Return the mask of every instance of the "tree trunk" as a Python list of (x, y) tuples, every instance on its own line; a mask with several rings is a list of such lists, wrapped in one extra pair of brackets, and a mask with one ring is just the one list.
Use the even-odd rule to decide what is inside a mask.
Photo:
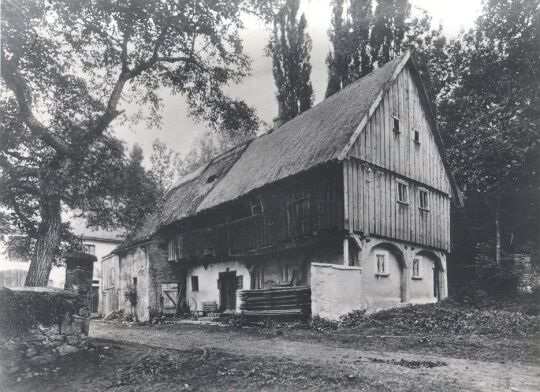
[(495, 212), (495, 218), (496, 240), (496, 252), (495, 257), (497, 265), (500, 265), (501, 255), (501, 240), (500, 219), (500, 194), (498, 194), (497, 197)]
[(41, 222), (38, 229), (36, 244), (27, 276), (25, 286), (47, 286), (55, 254), (57, 251), (60, 243), (61, 227), (61, 210), (60, 199), (56, 197), (44, 197), (41, 203)]

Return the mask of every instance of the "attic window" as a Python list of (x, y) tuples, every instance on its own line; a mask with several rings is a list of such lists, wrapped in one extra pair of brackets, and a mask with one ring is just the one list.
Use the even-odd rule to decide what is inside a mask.
[(400, 131), (400, 121), (398, 117), (396, 116), (394, 116), (393, 119), (393, 131), (397, 133), (401, 132)]
[(420, 141), (420, 134), (418, 130), (414, 130), (413, 133), (414, 131), (414, 142), (418, 143), (419, 145)]
[(215, 181), (217, 178), (217, 176), (215, 175), (210, 175), (207, 180), (207, 183), (211, 183)]

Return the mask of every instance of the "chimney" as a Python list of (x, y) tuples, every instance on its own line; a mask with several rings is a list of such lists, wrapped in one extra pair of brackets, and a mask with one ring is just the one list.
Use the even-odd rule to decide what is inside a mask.
[(276, 94), (276, 98), (278, 102), (278, 114), (277, 116), (273, 118), (273, 128), (274, 130), (280, 127), (284, 123), (283, 118), (283, 107), (282, 102), (280, 102), (279, 98)]
[(283, 117), (282, 119), (281, 115), (279, 115), (273, 118), (273, 128), (276, 129), (280, 127), (283, 123)]

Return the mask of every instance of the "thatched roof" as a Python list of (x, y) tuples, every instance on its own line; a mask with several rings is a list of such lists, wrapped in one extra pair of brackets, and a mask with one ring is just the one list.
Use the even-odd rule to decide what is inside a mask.
[(400, 56), (340, 91), (271, 132), (263, 135), (252, 142), (238, 161), (202, 202), (197, 211), (204, 210), (235, 199), (255, 189), (306, 170), (323, 163), (336, 159), (345, 146), (382, 89), (389, 81), (404, 56)]
[[(122, 248), (147, 239), (163, 226), (200, 212), (234, 200), (254, 190), (328, 162), (343, 159), (342, 154), (361, 122), (377, 99), (390, 85), (396, 73), (410, 61), (410, 53), (400, 56), (350, 85), (276, 129), (265, 134), (216, 158), (207, 165), (192, 173), (169, 191), (160, 207), (131, 238), (118, 248)], [(216, 180), (211, 183), (206, 182), (210, 175), (216, 175)]]
[(208, 164), (185, 176), (172, 187), (167, 193), (154, 213), (147, 218), (145, 222), (131, 235), (124, 242), (117, 247), (121, 249), (146, 240), (154, 234), (161, 227), (173, 223), (196, 213), (197, 208), (207, 194), (211, 191), (214, 186), (222, 180), (225, 174), (238, 159), (246, 148), (247, 143), (244, 143), (211, 160)]

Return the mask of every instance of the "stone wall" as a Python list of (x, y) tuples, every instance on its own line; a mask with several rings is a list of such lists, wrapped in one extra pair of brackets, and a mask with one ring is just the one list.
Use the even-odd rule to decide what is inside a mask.
[(18, 288), (0, 288), (0, 371), (13, 372), (29, 366), (40, 366), (52, 363), (61, 356), (78, 352), (89, 347), (87, 338), (90, 319), (87, 299), (71, 291), (46, 287), (20, 287)]

